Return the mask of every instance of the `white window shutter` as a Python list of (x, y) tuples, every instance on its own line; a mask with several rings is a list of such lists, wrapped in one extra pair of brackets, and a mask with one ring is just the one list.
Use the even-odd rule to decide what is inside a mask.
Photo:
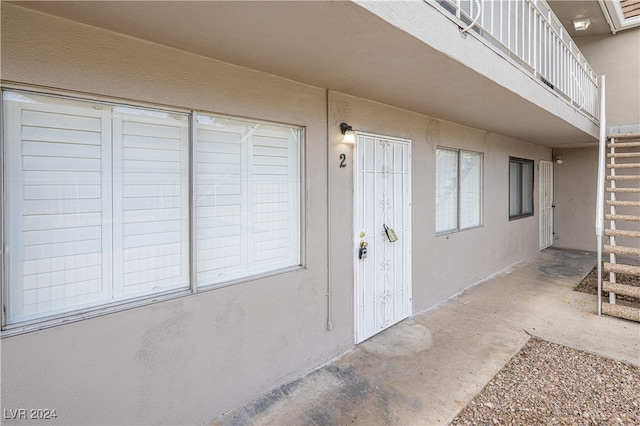
[(252, 269), (257, 269), (298, 264), (299, 242), (299, 219), (295, 216), (299, 214), (299, 174), (297, 140), (292, 129), (269, 126), (261, 126), (252, 134), (252, 186), (251, 195), (252, 201), (250, 223), (252, 227)]
[(244, 126), (222, 125), (211, 117), (199, 116), (197, 131), (196, 168), (197, 250), (197, 273), (198, 285), (206, 285), (222, 281), (228, 276), (242, 270), (242, 266), (244, 261), (242, 227), (244, 219), (246, 202), (243, 196), (246, 192), (247, 180), (242, 176), (246, 172), (242, 165), (244, 147), (243, 138), (247, 130)]
[(449, 231), (457, 229), (458, 200), (458, 151), (443, 149), (437, 149), (436, 158), (436, 233)]
[(197, 244), (197, 272), (198, 286), (212, 285), (257, 274), (300, 263), (300, 201), (299, 130), (287, 127), (254, 123), (218, 117), (199, 115), (197, 121), (196, 172)]
[(90, 305), (104, 298), (108, 291), (104, 281), (109, 279), (110, 259), (102, 254), (111, 252), (111, 232), (103, 223), (111, 221), (109, 204), (111, 176), (110, 171), (110, 125), (108, 108), (73, 101), (41, 99), (37, 96), (5, 93), (5, 141), (8, 153), (10, 182), (8, 188), (9, 213), (7, 230), (10, 239), (8, 324)]
[[(7, 291), (7, 325), (73, 312), (82, 313), (89, 308), (149, 295), (189, 288), (193, 267), (199, 286), (213, 285), (300, 264), (300, 149), (301, 129), (220, 117), (197, 116), (193, 149), (194, 189), (190, 188), (189, 114), (99, 103), (7, 90), (3, 94), (4, 144), (8, 167), (5, 184), (8, 203), (6, 220), (8, 269)], [(191, 221), (196, 225), (191, 241)], [(195, 195), (190, 212), (190, 194)]]
[(188, 140), (189, 124), (186, 116), (154, 112), (130, 108), (116, 108), (114, 116), (114, 186), (113, 191), (114, 209), (114, 298), (127, 297), (189, 287), (189, 237)]
[(462, 151), (460, 154), (460, 228), (463, 229), (473, 227), (480, 226), (481, 222), (481, 191), (482, 187), (481, 183), (482, 175), (482, 154)]

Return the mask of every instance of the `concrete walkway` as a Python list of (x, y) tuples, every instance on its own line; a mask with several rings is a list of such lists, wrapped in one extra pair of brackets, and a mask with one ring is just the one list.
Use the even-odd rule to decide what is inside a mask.
[(215, 425), (255, 424), (296, 425), (360, 424), (365, 425), (393, 424), (414, 425), (447, 424), (484, 386), (527, 341), (530, 334), (546, 340), (640, 366), (640, 324), (610, 317), (596, 316), (596, 296), (572, 291), (573, 287), (585, 276), (596, 263), (594, 254), (548, 249), (531, 259), (519, 264), (503, 274), (481, 283), (433, 309), (408, 319), (373, 337), (333, 362), (291, 383), (284, 385), (251, 403), (214, 420)]

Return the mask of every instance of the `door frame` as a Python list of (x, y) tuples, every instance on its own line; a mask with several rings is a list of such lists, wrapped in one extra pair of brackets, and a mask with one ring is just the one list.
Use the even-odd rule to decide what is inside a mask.
[[(552, 161), (544, 160), (540, 160), (539, 165), (539, 217), (539, 247), (541, 251), (549, 247), (553, 244), (554, 231), (554, 216), (553, 212), (554, 202), (554, 166)], [(548, 208), (546, 203), (544, 186), (549, 185), (549, 193)], [(545, 235), (544, 231), (548, 225), (550, 235)], [(550, 168), (546, 173), (543, 173), (543, 165)], [(545, 216), (545, 209), (548, 209), (548, 217)], [(545, 224), (545, 217), (549, 221)], [(550, 181), (546, 182), (547, 177)]]
[[(374, 336), (378, 333), (411, 316), (413, 312), (412, 300), (413, 296), (412, 263), (412, 150), (412, 140), (408, 139), (367, 132), (355, 131), (356, 143), (354, 144), (353, 167), (353, 207), (352, 228), (353, 232), (352, 243), (353, 286), (354, 330), (353, 328), (354, 343), (358, 344)], [(408, 241), (407, 254), (404, 259), (403, 266), (406, 274), (409, 278), (408, 285), (408, 293), (407, 297), (409, 306), (407, 315), (375, 333), (369, 337), (360, 339), (358, 337), (358, 304), (359, 260), (358, 255), (360, 238), (359, 233), (360, 229), (357, 226), (358, 202), (358, 166), (359, 150), (362, 146), (359, 142), (361, 137), (368, 137), (386, 140), (393, 142), (406, 144), (408, 148), (407, 170), (408, 176), (408, 183), (406, 207), (407, 211), (407, 229)]]

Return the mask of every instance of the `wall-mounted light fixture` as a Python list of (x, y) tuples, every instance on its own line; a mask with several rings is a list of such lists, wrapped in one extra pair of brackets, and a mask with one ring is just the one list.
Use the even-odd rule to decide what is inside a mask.
[(555, 160), (556, 164), (558, 164), (559, 165), (563, 163), (562, 157), (560, 156), (556, 156)]
[(340, 128), (341, 132), (344, 136), (343, 137), (343, 143), (348, 143), (350, 144), (355, 143), (355, 132), (354, 132), (352, 127), (346, 123), (344, 123), (344, 122), (340, 124)]
[(588, 29), (591, 23), (591, 22), (590, 18), (581, 18), (583, 19), (579, 19), (573, 20), (573, 24), (576, 31), (584, 31)]

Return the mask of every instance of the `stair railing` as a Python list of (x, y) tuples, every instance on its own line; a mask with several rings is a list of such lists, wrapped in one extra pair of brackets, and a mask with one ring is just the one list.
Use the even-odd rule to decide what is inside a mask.
[(597, 240), (598, 293), (598, 315), (602, 315), (602, 255), (603, 245), (602, 241), (604, 234), (604, 210), (606, 162), (607, 130), (606, 126), (605, 83), (605, 75), (599, 77), (600, 83), (600, 121), (598, 170), (597, 184), (596, 215), (595, 227)]
[[(574, 81), (575, 85), (578, 89), (582, 97), (582, 101), (576, 109), (578, 111), (579, 111), (583, 110), (586, 102), (586, 97), (585, 93), (580, 84), (576, 76), (573, 71), (571, 71), (571, 75)], [(575, 101), (576, 97), (575, 95), (572, 95), (572, 99), (574, 99), (574, 101), (577, 105), (577, 101)]]
[(470, 29), (476, 25), (482, 14), (482, 4), (480, 0), (476, 0), (477, 6), (477, 12), (476, 16), (473, 20), (468, 26), (463, 29), (460, 30), (461, 34), (465, 35)]

